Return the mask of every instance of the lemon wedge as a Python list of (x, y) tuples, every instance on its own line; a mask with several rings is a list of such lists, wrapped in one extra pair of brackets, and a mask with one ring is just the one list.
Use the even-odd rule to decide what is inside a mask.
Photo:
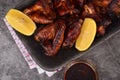
[(81, 32), (77, 39), (75, 44), (75, 48), (79, 50), (80, 51), (84, 51), (88, 49), (90, 47), (94, 40), (96, 33), (96, 22), (91, 18), (85, 18), (85, 19), (82, 25)]
[(34, 32), (36, 30), (36, 26), (34, 22), (26, 15), (22, 12), (18, 10), (14, 9), (10, 9), (6, 15), (5, 17), (7, 21), (11, 26), (12, 27), (17, 31), (27, 36), (31, 36)]

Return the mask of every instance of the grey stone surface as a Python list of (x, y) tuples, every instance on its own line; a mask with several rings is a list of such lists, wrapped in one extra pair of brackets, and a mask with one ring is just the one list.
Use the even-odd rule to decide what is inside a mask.
[[(28, 66), (16, 45), (11, 36), (7, 28), (2, 20), (6, 13), (9, 9), (14, 7), (21, 2), (25, 0), (0, 0), (0, 80), (62, 80), (62, 78), (63, 70), (62, 70), (59, 72), (58, 72), (53, 76), (49, 78), (45, 73), (39, 75), (35, 69), (31, 70), (30, 70)], [(108, 40), (106, 40), (102, 43), (98, 45), (94, 48), (89, 50), (85, 53), (86, 54), (82, 56), (78, 59), (83, 59), (88, 60), (94, 63), (95, 64), (98, 71), (99, 77), (100, 80), (120, 80), (120, 30), (119, 32), (110, 37)]]

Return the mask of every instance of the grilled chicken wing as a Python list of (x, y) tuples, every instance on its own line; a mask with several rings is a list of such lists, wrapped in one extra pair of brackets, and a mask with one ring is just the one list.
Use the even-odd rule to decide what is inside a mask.
[(109, 8), (110, 15), (111, 14), (116, 15), (119, 19), (120, 17), (120, 0), (112, 0), (112, 2), (108, 8)]
[(49, 25), (38, 28), (38, 29), (35, 34), (35, 36), (34, 36), (36, 41), (41, 42), (41, 43), (47, 40), (53, 40), (56, 32), (56, 28), (55, 24), (52, 23), (50, 24)]
[(113, 0), (94, 0), (94, 5), (97, 6), (107, 8), (110, 4), (112, 1)]
[(82, 15), (83, 19), (86, 17), (90, 17), (94, 19), (96, 21), (97, 25), (97, 33), (99, 36), (103, 36), (105, 34), (107, 26), (110, 24), (111, 24), (111, 19), (109, 15), (108, 14), (108, 8), (111, 2), (111, 0), (94, 0), (94, 2), (90, 2), (85, 4), (84, 6), (84, 10), (82, 11)]
[(36, 3), (32, 6), (24, 10), (24, 13), (28, 15), (30, 17), (37, 23), (43, 24), (47, 24), (53, 22), (53, 21), (56, 17), (56, 15), (54, 11), (52, 0), (37, 0), (37, 2), (34, 2)]
[(87, 0), (74, 0), (74, 4), (77, 9), (79, 9), (79, 11), (81, 11), (83, 7)]
[(59, 50), (61, 46), (64, 39), (65, 27), (66, 29), (65, 22), (62, 20), (57, 20), (56, 22), (51, 24), (39, 29), (35, 36), (35, 40), (38, 41), (40, 41), (41, 45), (44, 49), (45, 50), (45, 54), (49, 56), (55, 56)]
[(56, 10), (60, 16), (65, 16), (63, 15), (70, 14), (71, 15), (75, 13), (75, 14), (80, 12), (79, 11), (79, 10), (75, 8), (74, 2), (73, 1), (75, 0), (54, 0), (54, 6), (56, 9)]
[(106, 30), (107, 27), (112, 23), (111, 18), (107, 17), (107, 15), (105, 16), (103, 16), (102, 21), (98, 23), (97, 24), (97, 36), (103, 36), (105, 34)]
[(88, 3), (84, 5), (84, 8), (82, 12), (82, 16), (81, 16), (83, 19), (87, 17), (93, 18), (96, 22), (98, 22), (102, 21), (101, 17), (102, 16), (98, 14), (96, 10), (94, 5), (92, 4), (94, 3)]
[(47, 19), (49, 18), (45, 15), (41, 13), (36, 12), (36, 13), (29, 14), (29, 17), (34, 21), (37, 23), (44, 24), (52, 23), (53, 21), (53, 19)]
[(107, 14), (108, 12), (108, 6), (111, 4), (112, 0), (94, 0), (94, 2), (93, 2), (95, 6), (96, 10), (99, 14)]
[(78, 16), (72, 16), (69, 18), (68, 19), (66, 23), (67, 29), (66, 28), (65, 38), (63, 42), (63, 46), (61, 47), (63, 47), (66, 48), (64, 47), (71, 48), (73, 46), (77, 38), (80, 33), (82, 22), (83, 22), (81, 18), (80, 20)]

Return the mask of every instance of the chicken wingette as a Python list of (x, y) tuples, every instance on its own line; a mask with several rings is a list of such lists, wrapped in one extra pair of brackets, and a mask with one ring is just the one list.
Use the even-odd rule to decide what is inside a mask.
[(35, 23), (46, 24), (54, 22), (53, 21), (56, 17), (56, 13), (54, 11), (52, 0), (38, 0), (34, 3), (35, 4), (29, 7), (24, 10), (24, 13), (29, 16), (29, 17), (33, 19), (33, 21), (37, 22)]
[(65, 24), (64, 20), (59, 19), (59, 20), (56, 21), (56, 22), (43, 27), (44, 28), (39, 28), (35, 36), (35, 40), (39, 42), (40, 42), (41, 45), (45, 51), (45, 54), (48, 56), (55, 56), (58, 52), (61, 46), (64, 39), (64, 35), (66, 27)]

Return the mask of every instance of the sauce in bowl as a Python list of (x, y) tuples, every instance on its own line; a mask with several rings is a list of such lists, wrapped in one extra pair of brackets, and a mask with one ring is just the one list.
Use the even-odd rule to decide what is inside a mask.
[(93, 65), (90, 63), (86, 61), (78, 61), (76, 62), (72, 62), (69, 66), (68, 64), (65, 70), (64, 79), (65, 80), (98, 80), (98, 77), (96, 76), (98, 76), (97, 73), (96, 69), (95, 69), (94, 65)]

